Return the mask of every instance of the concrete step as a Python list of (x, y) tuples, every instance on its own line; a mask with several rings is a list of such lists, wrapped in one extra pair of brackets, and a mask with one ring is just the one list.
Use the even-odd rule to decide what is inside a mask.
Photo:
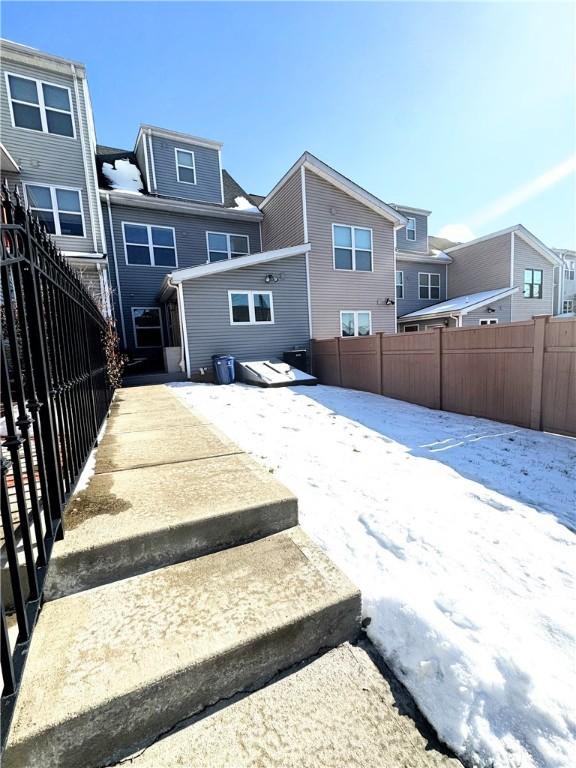
[(179, 721), (246, 688), (261, 686), (280, 670), (357, 636), (360, 617), (360, 593), (298, 527), (268, 538), (50, 602), (44, 605), (34, 634), (3, 764), (4, 768), (94, 768), (118, 759), (153, 739)]
[(187, 380), (186, 374), (181, 372), (173, 372), (169, 373), (163, 372), (144, 373), (125, 375), (123, 379), (123, 387), (127, 388), (160, 384)]
[(345, 643), (308, 663), (300, 665), (276, 681), (249, 695), (238, 695), (224, 707), (214, 707), (180, 727), (143, 751), (133, 755), (129, 764), (135, 768), (271, 768), (462, 768), (460, 762), (450, 755), (418, 712), (412, 699), (387, 670), (382, 674), (365, 649)]
[[(267, 536), (298, 524), (297, 499), (270, 474), (245, 455), (239, 454), (114, 472), (96, 474), (85, 491), (76, 494), (64, 512), (65, 538), (55, 545), (45, 586), (45, 598), (50, 600), (81, 591)], [(139, 414), (133, 414), (116, 419), (115, 426)]]

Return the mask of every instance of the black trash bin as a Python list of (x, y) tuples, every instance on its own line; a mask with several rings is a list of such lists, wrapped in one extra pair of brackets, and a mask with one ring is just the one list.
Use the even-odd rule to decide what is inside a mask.
[(283, 354), (283, 361), (288, 364), (304, 372), (308, 373), (308, 354), (306, 349), (294, 349), (296, 350), (285, 351)]
[(235, 360), (233, 356), (227, 355), (213, 355), (212, 358), (214, 374), (214, 377), (217, 384), (230, 384), (235, 382)]

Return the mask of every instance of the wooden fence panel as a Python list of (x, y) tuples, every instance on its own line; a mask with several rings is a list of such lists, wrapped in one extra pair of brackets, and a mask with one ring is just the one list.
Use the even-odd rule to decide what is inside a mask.
[(365, 337), (352, 337), (339, 339), (341, 374), (341, 385), (348, 388), (380, 394), (380, 388), (378, 358), (378, 336), (369, 336)]
[(339, 354), (338, 347), (338, 339), (327, 339), (325, 340), (313, 340), (312, 347), (312, 361), (314, 374), (323, 384), (340, 386)]
[(420, 333), (385, 335), (381, 335), (382, 394), (388, 396), (432, 408), (440, 408), (440, 368), (439, 345), (440, 333), (436, 330), (428, 330)]
[(545, 332), (542, 395), (542, 430), (576, 435), (576, 321), (552, 320), (547, 324)]

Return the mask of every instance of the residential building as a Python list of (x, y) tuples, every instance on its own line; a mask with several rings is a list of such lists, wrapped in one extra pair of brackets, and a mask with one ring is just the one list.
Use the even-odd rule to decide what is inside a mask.
[(559, 264), (559, 257), (523, 226), (517, 225), (465, 243), (444, 247), (443, 253), (452, 260), (447, 269), (446, 302), (441, 302), (403, 314), (399, 319), (400, 327), (406, 331), (419, 330), (436, 325), (487, 325), (531, 319), (534, 315), (554, 314), (554, 273)]
[(553, 249), (555, 253), (559, 258), (560, 262), (555, 272), (555, 314), (572, 314), (576, 312), (576, 251), (564, 249)]
[(0, 78), (0, 114), (2, 125), (2, 145), (1, 152), (2, 174), (12, 188), (18, 186), (25, 204), (42, 223), (73, 266), (79, 269), (93, 293), (102, 302), (104, 310), (109, 309), (108, 270), (95, 162), (96, 138), (85, 68), (82, 64), (45, 53), (4, 39), (0, 47), (2, 74)]

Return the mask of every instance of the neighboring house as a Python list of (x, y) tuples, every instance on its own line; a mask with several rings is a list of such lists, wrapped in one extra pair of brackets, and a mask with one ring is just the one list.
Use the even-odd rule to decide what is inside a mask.
[(555, 274), (555, 314), (572, 314), (576, 312), (576, 251), (563, 249), (553, 249), (560, 261)]
[(0, 113), (2, 125), (2, 174), (12, 188), (17, 185), (23, 196), (24, 202), (45, 226), (72, 265), (79, 269), (92, 291), (102, 302), (104, 310), (109, 310), (108, 270), (95, 162), (96, 139), (85, 69), (82, 64), (51, 55), (23, 45), (3, 40), (1, 44)]
[(539, 240), (522, 225), (515, 226), (469, 242), (448, 247), (443, 250), (453, 261), (447, 269), (447, 305), (443, 302), (402, 315), (399, 320), (402, 330), (413, 331), (436, 325), (485, 325), (531, 319), (534, 315), (554, 314), (554, 271), (559, 263), (559, 257)]
[(262, 231), (264, 249), (281, 249), (309, 242), (308, 268), (309, 311), (310, 335), (317, 338), (340, 336), (365, 335), (381, 331), (390, 333), (396, 330), (395, 291), (395, 239), (397, 230), (406, 225), (406, 219), (400, 212), (365, 190), (308, 152), (305, 152), (259, 204), (264, 216)]

